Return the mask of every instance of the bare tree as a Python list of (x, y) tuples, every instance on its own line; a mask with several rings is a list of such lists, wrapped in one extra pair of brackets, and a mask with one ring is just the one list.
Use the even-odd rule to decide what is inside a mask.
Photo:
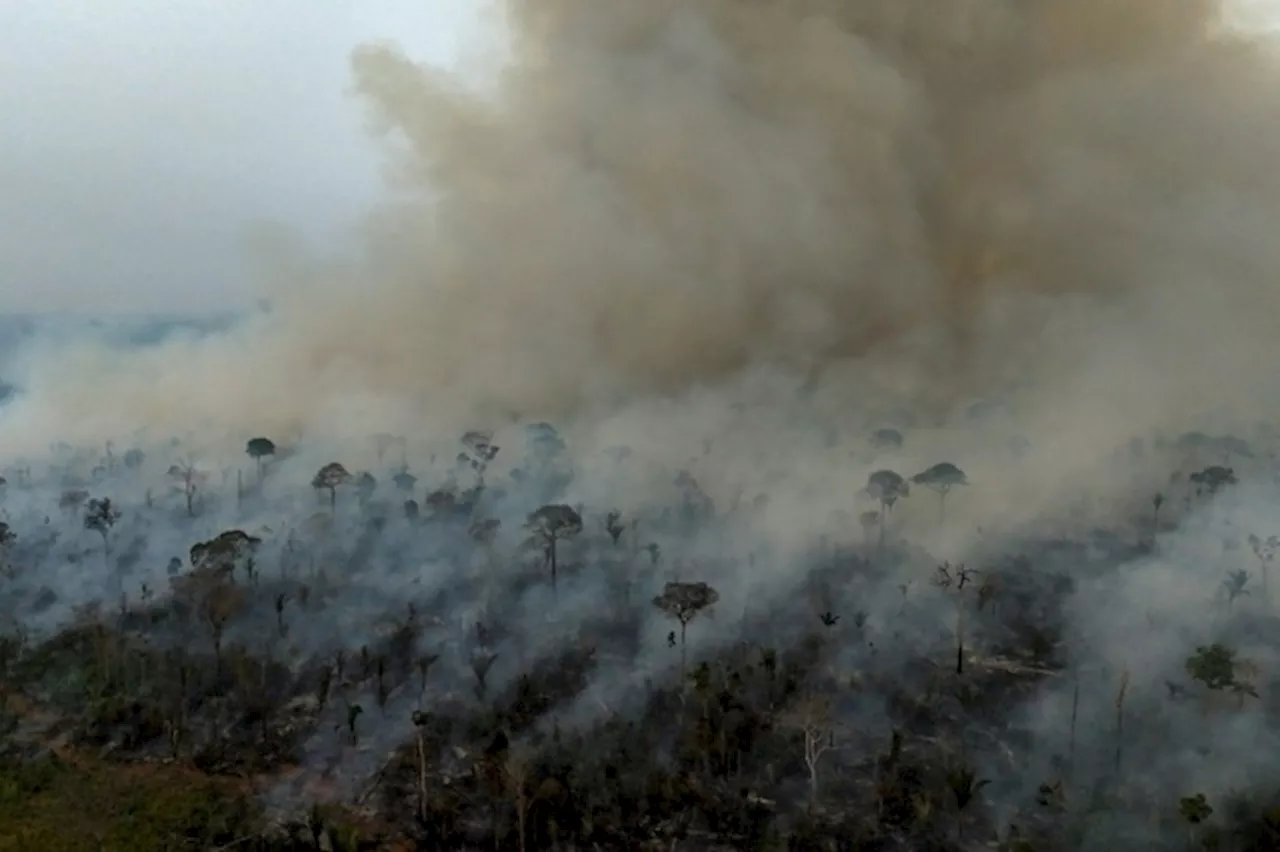
[(1273, 535), (1263, 539), (1254, 534), (1250, 534), (1247, 539), (1251, 549), (1259, 563), (1262, 579), (1262, 588), (1264, 600), (1269, 606), (1270, 601), (1269, 590), (1269, 569), (1280, 549), (1280, 536)]
[(933, 583), (941, 588), (951, 590), (955, 596), (956, 616), (956, 674), (963, 674), (964, 663), (965, 623), (964, 624), (965, 602), (964, 591), (976, 573), (976, 569), (969, 569), (962, 565), (952, 566), (948, 561), (937, 566)]
[(417, 750), (418, 772), (418, 811), (419, 817), (424, 823), (427, 818), (427, 758), (425, 736), (425, 730), (431, 720), (431, 714), (420, 710), (415, 710), (411, 717), (415, 730)]
[(512, 796), (517, 818), (518, 840), (518, 852), (526, 852), (527, 820), (532, 798), (530, 794), (530, 783), (532, 756), (526, 747), (513, 745), (508, 749), (503, 768), (503, 775)]
[(837, 740), (837, 726), (835, 722), (831, 700), (826, 695), (808, 694), (800, 698), (781, 715), (780, 721), (784, 727), (799, 732), (802, 738), (803, 758), (809, 774), (810, 796), (810, 807), (816, 805), (819, 793), (819, 763), (825, 754), (841, 747)]
[(583, 528), (583, 522), (580, 514), (573, 508), (567, 505), (551, 504), (542, 507), (529, 516), (526, 527), (532, 535), (532, 540), (542, 548), (545, 555), (545, 563), (550, 569), (553, 592), (557, 584), (558, 560), (558, 544), (579, 534)]
[(192, 460), (171, 465), (167, 473), (177, 484), (184, 496), (187, 512), (190, 517), (195, 517), (195, 499), (199, 490), (203, 485), (207, 478), (198, 468)]
[(664, 587), (663, 593), (653, 599), (653, 604), (670, 617), (674, 618), (680, 623), (681, 675), (683, 679), (687, 661), (686, 634), (688, 623), (701, 612), (715, 604), (719, 598), (718, 592), (705, 582), (667, 582)]
[(485, 472), (498, 453), (500, 448), (492, 443), (492, 435), (486, 432), (478, 431), (469, 431), (460, 439), (465, 450), (457, 456), (459, 463), (470, 467), (475, 474), (477, 485), (483, 486)]
[(471, 663), (474, 676), (476, 680), (475, 693), (478, 699), (483, 701), (487, 693), (487, 677), (492, 665), (497, 660), (498, 654), (482, 652), (474, 656)]

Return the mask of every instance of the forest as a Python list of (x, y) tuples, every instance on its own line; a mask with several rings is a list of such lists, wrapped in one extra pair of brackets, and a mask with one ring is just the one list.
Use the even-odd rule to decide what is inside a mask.
[[(383, 433), (349, 450), (368, 470), (256, 436), (220, 468), (196, 462), (178, 438), (153, 449), (54, 445), (45, 463), (16, 462), (5, 471), (0, 661), (4, 763), (0, 819), (7, 848), (514, 849), (1274, 849), (1280, 837), (1280, 781), (1272, 758), (1280, 701), (1271, 567), (1280, 543), (1272, 513), (1280, 470), (1266, 437), (1152, 436), (1116, 449), (1114, 471), (1161, 471), (1158, 485), (1091, 512), (1089, 502), (968, 551), (964, 563), (926, 544), (942, 527), (969, 523), (988, 483), (962, 459), (914, 463), (911, 428), (876, 427), (848, 451), (869, 470), (813, 538), (781, 546), (762, 530), (771, 495), (743, 492), (717, 503), (696, 475), (717, 457), (712, 438), (683, 470), (662, 470), (622, 445), (585, 458), (548, 422), (469, 432), (420, 459), (425, 444)], [(635, 480), (660, 497), (639, 506), (611, 504), (603, 484)], [(1028, 449), (1015, 439), (1003, 451), (1016, 460)]]
[[(100, 182), (54, 168), (14, 219), (69, 222), (48, 252), (86, 315), (160, 307), (131, 291), (133, 266), (75, 248), (81, 227), (111, 247), (141, 201), (172, 186), (155, 209), (224, 240), (232, 207), (253, 222), (236, 316), (165, 333), (68, 326), (52, 341), (0, 347), (0, 850), (487, 850), (545, 852), (1280, 850), (1280, 622), (1270, 573), (1280, 549), (1279, 239), (1280, 140), (1276, 30), (1234, 24), (1232, 0), (624, 0), (497, 0), (487, 5), (495, 38), (457, 69), (432, 66), (391, 42), (354, 48), (348, 84), (379, 147), (385, 192), (323, 238), (304, 230), (332, 199), (275, 175), (332, 143), (298, 98), (292, 30), (244, 43), (283, 69), (277, 90), (228, 59), (225, 85), (193, 86), (165, 64), (129, 76), (92, 66), (93, 79), (164, 80), (160, 124), (178, 126), (210, 96), (253, 97), (297, 117), (276, 152), (225, 151), (214, 133), (191, 164), (218, 192), (186, 186), (162, 161), (198, 150), (184, 137), (140, 150), (138, 171), (102, 162), (131, 186), (96, 206)], [(159, 224), (134, 245), (178, 254), (171, 280), (139, 282), (190, 309), (232, 303), (232, 289), (200, 293), (199, 256)], [(151, 131), (100, 132), (76, 121), (71, 137), (150, 140)], [(92, 118), (144, 97), (124, 89), (93, 101)], [(251, 182), (256, 162), (268, 198), (223, 199)]]

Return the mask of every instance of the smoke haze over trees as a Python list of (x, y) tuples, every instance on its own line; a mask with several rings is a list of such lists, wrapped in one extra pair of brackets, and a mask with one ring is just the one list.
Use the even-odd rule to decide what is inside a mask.
[[(154, 683), (94, 645), (112, 688), (161, 691), (155, 724), (126, 745), (201, 760), (234, 707), (263, 725), (260, 739), (352, 801), (393, 760), (422, 831), (467, 833), (434, 811), (453, 772), (515, 810), (487, 813), (489, 842), (551, 849), (548, 814), (573, 797), (557, 762), (591, 762), (558, 739), (658, 728), (649, 752), (685, 789), (748, 788), (773, 825), (849, 839), (859, 818), (902, 843), (974, 843), (1023, 829), (1066, 832), (1084, 848), (1228, 832), (1226, 796), (1242, 794), (1257, 812), (1279, 805), (1275, 622), (1269, 574), (1277, 517), (1280, 212), (1280, 63), (1271, 37), (1225, 25), (1223, 2), (827, 0), (543, 0), (488, 6), (506, 52), (478, 79), (415, 64), (391, 44), (362, 45), (351, 54), (353, 84), (386, 146), (386, 198), (362, 223), (355, 252), (326, 255), (272, 230), (250, 245), (269, 310), (176, 333), (71, 331), (3, 347), (0, 436), (6, 476), (0, 614), (33, 643), (97, 617), (118, 641), (191, 656)], [(702, 800), (682, 828), (740, 839), (751, 834)], [(285, 810), (311, 797), (277, 777), (259, 797)], [(289, 736), (268, 725), (304, 693), (315, 700)], [(862, 803), (863, 817), (841, 816), (834, 800)]]

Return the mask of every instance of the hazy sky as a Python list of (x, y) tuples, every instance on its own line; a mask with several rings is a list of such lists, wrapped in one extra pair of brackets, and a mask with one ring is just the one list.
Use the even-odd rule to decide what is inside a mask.
[(362, 105), (349, 95), (348, 54), (359, 42), (393, 39), (417, 59), (448, 65), (471, 42), (479, 25), (465, 0), (0, 0), (0, 311), (217, 309), (242, 305), (247, 297), (242, 241), (246, 229), (259, 219), (279, 219), (315, 237), (332, 233), (366, 206), (377, 192), (377, 148), (364, 136)]

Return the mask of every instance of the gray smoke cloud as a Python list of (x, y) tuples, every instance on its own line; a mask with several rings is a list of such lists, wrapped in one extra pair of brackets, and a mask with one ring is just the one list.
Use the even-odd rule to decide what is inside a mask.
[(79, 423), (86, 432), (207, 425), (211, 433), (408, 425), (436, 417), (467, 422), (512, 411), (549, 416), (606, 410), (650, 396), (751, 385), (760, 365), (794, 374), (825, 395), (865, 399), (889, 393), (940, 422), (962, 402), (1000, 392), (1016, 402), (1021, 425), (1094, 443), (1224, 405), (1257, 409), (1270, 383), (1277, 247), (1269, 232), (1277, 196), (1273, 50), (1267, 41), (1219, 27), (1222, 3), (997, 3), (661, 2), (644, 4), (562, 2), (501, 6), (511, 50), (482, 90), (441, 71), (417, 66), (390, 46), (364, 46), (353, 55), (354, 78), (378, 125), (400, 137), (387, 172), (392, 195), (368, 220), (358, 256), (312, 258), (267, 235), (256, 244), (276, 312), (229, 337), (119, 358), (96, 351), (35, 360), (27, 384), (37, 389), (13, 432), (42, 441), (48, 422)]

